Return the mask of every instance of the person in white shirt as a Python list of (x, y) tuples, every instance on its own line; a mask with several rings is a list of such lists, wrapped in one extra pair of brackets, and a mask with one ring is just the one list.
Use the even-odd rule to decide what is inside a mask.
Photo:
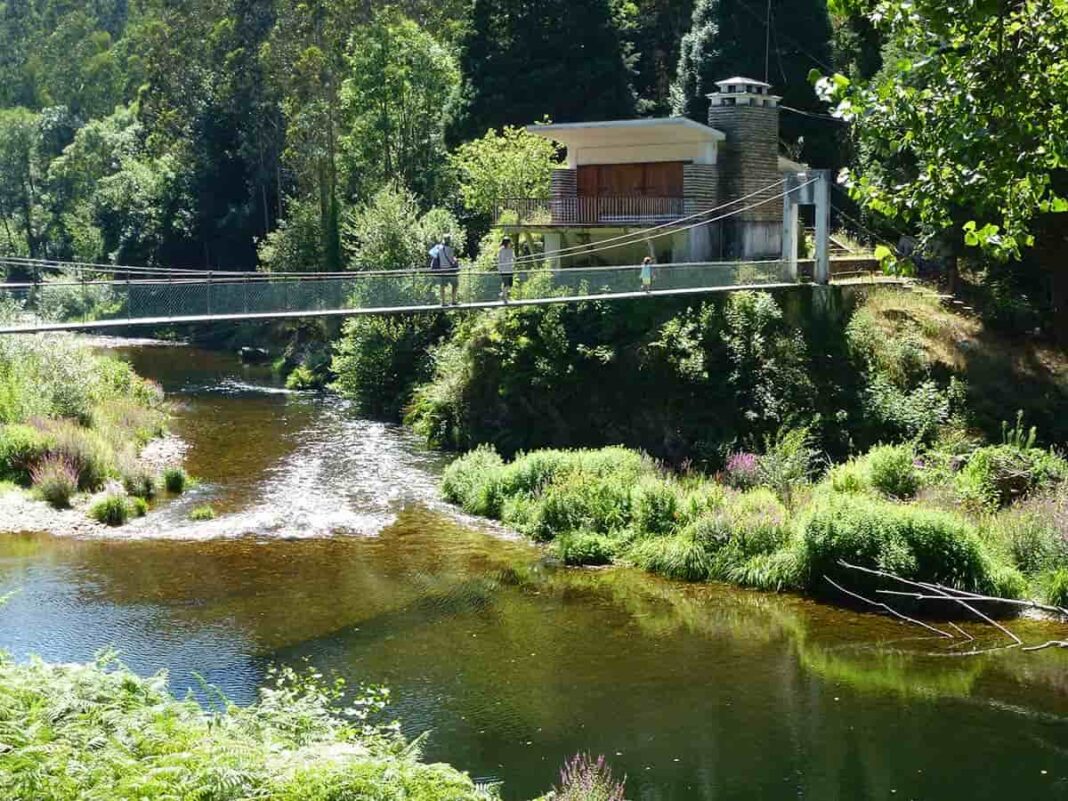
[(510, 290), (513, 286), (515, 255), (511, 240), (508, 236), (502, 239), (497, 258), (497, 264), (501, 282), (501, 289), (500, 296), (504, 303), (508, 303)]

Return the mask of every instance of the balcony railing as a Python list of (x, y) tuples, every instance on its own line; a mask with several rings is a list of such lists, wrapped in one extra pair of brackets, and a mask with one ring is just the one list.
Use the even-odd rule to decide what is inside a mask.
[(640, 224), (645, 225), (670, 222), (684, 216), (685, 200), (681, 197), (625, 196), (580, 196), (561, 198), (520, 198), (506, 199), (497, 203), (494, 220), (497, 225), (549, 226), (614, 226)]

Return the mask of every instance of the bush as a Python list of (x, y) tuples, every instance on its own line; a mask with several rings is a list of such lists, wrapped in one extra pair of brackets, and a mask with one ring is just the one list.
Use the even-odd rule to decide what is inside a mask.
[(567, 565), (605, 565), (611, 562), (617, 551), (617, 544), (615, 540), (603, 535), (586, 532), (578, 532), (562, 535), (553, 541), (553, 552)]
[(884, 570), (907, 579), (939, 583), (965, 590), (995, 594), (1000, 589), (991, 574), (992, 561), (984, 551), (973, 527), (962, 519), (952, 514), (856, 497), (833, 496), (815, 507), (801, 525), (801, 542), (805, 581), (809, 590), (823, 594), (829, 590), (824, 580), (825, 574), (850, 587), (871, 587), (878, 583), (869, 576), (841, 567), (839, 560), (860, 566)]
[(963, 500), (981, 506), (992, 508), (1002, 507), (1026, 496), (1034, 490), (1046, 487), (1068, 475), (1068, 467), (1062, 459), (1040, 449), (1024, 449), (1008, 444), (980, 448), (975, 451), (957, 477), (958, 492)]
[(551, 793), (552, 801), (624, 801), (625, 793), (625, 780), (616, 782), (602, 755), (594, 761), (589, 754), (577, 754), (561, 769), (560, 786)]
[(1061, 568), (1049, 572), (1041, 577), (1039, 584), (1042, 592), (1042, 599), (1045, 603), (1061, 607), (1068, 607), (1068, 568)]
[(183, 468), (176, 466), (171, 466), (164, 469), (163, 474), (163, 483), (167, 492), (173, 494), (181, 494), (185, 490), (188, 483), (188, 475)]
[(48, 435), (31, 426), (16, 424), (0, 425), (0, 479), (14, 482), (27, 487), (32, 481), (31, 470), (34, 465), (42, 460), (52, 448), (52, 441)]
[(313, 389), (319, 385), (319, 381), (311, 368), (304, 364), (301, 364), (294, 368), (285, 379), (285, 388), (297, 391)]
[(752, 453), (744, 452), (735, 452), (728, 458), (724, 471), (724, 480), (727, 485), (735, 489), (744, 490), (757, 486), (761, 482), (760, 460), (758, 456)]
[(126, 492), (129, 496), (146, 499), (154, 498), (158, 487), (156, 477), (147, 467), (134, 457), (124, 459), (120, 467), (120, 471), (123, 485)]
[(77, 470), (79, 478), (79, 488), (83, 491), (94, 491), (100, 489), (106, 480), (115, 470), (115, 459), (113, 450), (101, 436), (70, 421), (59, 421), (49, 425), (47, 431), (52, 440), (50, 450), (52, 454), (65, 459)]
[(992, 545), (1002, 551), (1020, 571), (1027, 575), (1035, 575), (1043, 571), (1068, 565), (1068, 540), (1058, 529), (1054, 521), (1037, 510), (1005, 510), (992, 519), (986, 533)]
[(830, 470), (828, 477), (831, 487), (835, 492), (846, 493), (861, 493), (870, 490), (870, 477), (867, 464), (863, 460), (853, 459), (848, 462), (834, 467)]
[(206, 521), (213, 520), (216, 515), (212, 505), (202, 505), (195, 508), (190, 512), (189, 517), (191, 521), (201, 522)]
[(650, 476), (642, 480), (635, 489), (632, 495), (634, 526), (640, 534), (665, 535), (673, 531), (676, 525), (679, 511), (679, 495), (675, 485), (664, 479)]
[(765, 453), (759, 460), (761, 483), (775, 491), (778, 496), (789, 504), (795, 488), (808, 482), (811, 477), (816, 452), (812, 445), (808, 428), (782, 429), (774, 439), (765, 440)]
[(33, 467), (31, 471), (33, 488), (40, 497), (55, 508), (69, 508), (71, 498), (78, 490), (78, 475), (73, 466), (63, 458), (54, 456), (46, 458)]
[(874, 448), (867, 454), (868, 478), (873, 488), (893, 498), (904, 499), (913, 498), (920, 487), (920, 476), (915, 465), (916, 455), (912, 447), (908, 445), (882, 445)]
[(638, 541), (627, 554), (627, 561), (646, 570), (668, 578), (690, 581), (705, 581), (712, 575), (713, 560), (704, 547), (692, 537), (685, 535), (654, 537)]
[(552, 483), (539, 498), (530, 525), (524, 532), (540, 541), (547, 541), (562, 533), (584, 530), (599, 533), (606, 533), (626, 527), (630, 521), (631, 503), (629, 486), (615, 478), (603, 478), (579, 472), (570, 474), (563, 474)]
[(128, 520), (131, 513), (130, 504), (125, 496), (114, 494), (109, 494), (92, 505), (89, 510), (90, 517), (102, 524), (115, 527), (124, 525)]
[(129, 505), (130, 513), (136, 517), (142, 517), (146, 516), (149, 510), (149, 505), (147, 500), (142, 497), (134, 497), (129, 499)]
[[(50, 665), (37, 660), (19, 663), (0, 656), (0, 728), (19, 734), (8, 739), (0, 781), (0, 796), (7, 801), (41, 801), (45, 799), (135, 799), (146, 801), (177, 799), (320, 801), (347, 799), (408, 799), (422, 801), (485, 801), (486, 797), (467, 776), (446, 765), (420, 763), (418, 751), (389, 727), (372, 724), (385, 694), (371, 691), (341, 705), (338, 691), (289, 670), (278, 671), (251, 705), (224, 703), (207, 710), (190, 698), (177, 699), (168, 692), (165, 673), (146, 679), (101, 660), (95, 665)], [(358, 721), (341, 713), (343, 705), (360, 715)]]
[(446, 500), (459, 505), (468, 513), (498, 518), (501, 513), (501, 476), (504, 464), (501, 458), (492, 446), (481, 446), (455, 460), (445, 469), (442, 481), (442, 491)]

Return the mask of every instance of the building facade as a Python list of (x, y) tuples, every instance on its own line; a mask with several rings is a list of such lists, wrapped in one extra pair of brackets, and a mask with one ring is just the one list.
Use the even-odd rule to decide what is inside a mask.
[[(775, 259), (781, 255), (783, 207), (778, 182), (784, 174), (805, 168), (779, 156), (778, 99), (766, 83), (740, 77), (717, 82), (717, 92), (711, 93), (708, 126), (682, 117), (529, 126), (528, 130), (566, 147), (566, 164), (553, 171), (549, 197), (507, 199), (499, 204), (495, 224), (518, 237), (541, 235), (546, 253), (565, 252), (556, 261), (565, 265), (638, 263), (647, 254), (664, 263)], [(655, 235), (615, 247), (607, 240), (656, 227)]]

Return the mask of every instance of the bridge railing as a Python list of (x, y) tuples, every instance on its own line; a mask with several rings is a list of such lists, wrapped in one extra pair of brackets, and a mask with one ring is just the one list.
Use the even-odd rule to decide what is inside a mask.
[[(182, 274), (171, 277), (129, 277), (111, 281), (85, 271), (79, 281), (61, 276), (33, 282), (0, 284), (0, 316), (16, 319), (0, 328), (55, 327), (55, 323), (86, 324), (107, 321), (147, 324), (218, 319), (250, 319), (330, 313), (358, 313), (380, 311), (416, 311), (440, 306), (442, 288), (447, 302), (452, 302), (454, 285), (458, 305), (488, 304), (500, 301), (501, 277), (498, 273), (463, 269), (454, 273), (410, 271), (275, 275), (259, 273), (198, 276)], [(511, 297), (516, 302), (623, 295), (643, 291), (640, 265), (617, 267), (549, 269), (516, 269)], [(709, 289), (791, 283), (788, 268), (780, 261), (653, 265), (650, 290), (655, 293), (683, 293)]]

